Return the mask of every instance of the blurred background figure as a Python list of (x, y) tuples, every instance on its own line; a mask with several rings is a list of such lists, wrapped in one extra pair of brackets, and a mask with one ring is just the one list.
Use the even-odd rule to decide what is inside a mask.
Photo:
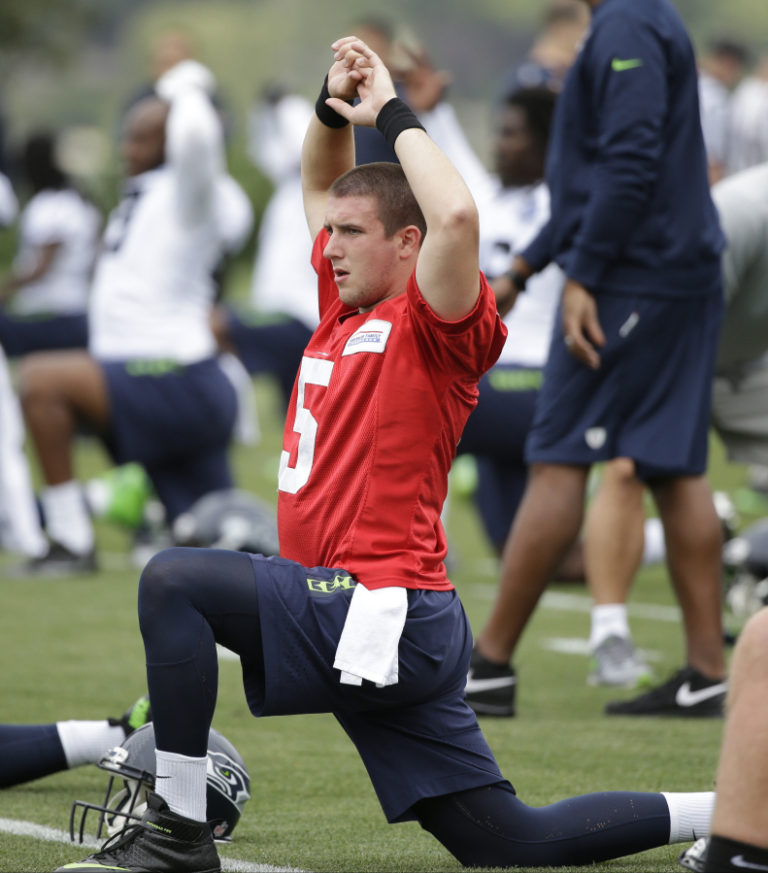
[(12, 381), (12, 377), (5, 354), (0, 346), (0, 549), (19, 554), (30, 560), (40, 559), (47, 551), (47, 542), (42, 529), (31, 476), (25, 452), (25, 430), (21, 411)]
[(88, 342), (87, 315), (88, 296), (102, 221), (101, 213), (61, 169), (56, 158), (56, 137), (52, 132), (44, 131), (30, 135), (21, 148), (19, 162), (19, 177), (21, 189), (27, 198), (19, 217), (18, 250), (10, 273), (0, 280), (0, 342), (7, 356), (12, 358), (43, 349), (85, 348)]
[(733, 92), (746, 71), (749, 60), (748, 50), (743, 43), (726, 39), (719, 39), (710, 43), (706, 51), (699, 61), (699, 96), (702, 127), (709, 166), (710, 183), (714, 184), (726, 175), (728, 166), (728, 150), (731, 138), (731, 101)]
[(74, 477), (73, 440), (78, 427), (84, 425), (101, 437), (116, 463), (139, 462), (145, 467), (170, 524), (204, 494), (234, 486), (228, 454), (237, 412), (237, 393), (216, 359), (216, 344), (208, 322), (216, 288), (213, 273), (230, 241), (222, 229), (221, 211), (227, 203), (226, 167), (221, 122), (209, 98), (216, 84), (211, 72), (196, 61), (184, 60), (163, 75), (157, 84), (158, 95), (137, 102), (126, 115), (122, 150), (128, 176), (122, 201), (110, 216), (94, 278), (89, 311), (89, 350), (39, 353), (25, 357), (19, 372), (19, 388), (26, 422), (45, 483), (41, 499), (50, 548), (46, 555), (28, 566), (28, 573), (82, 573), (96, 568), (95, 540), (81, 485)]
[[(725, 447), (730, 463), (768, 467), (768, 244), (768, 163), (731, 175), (713, 186), (712, 193), (728, 244), (722, 256), (726, 309), (719, 340), (712, 390), (712, 425)], [(634, 651), (627, 615), (627, 599), (639, 565), (643, 536), (642, 531), (644, 484), (637, 478), (632, 460), (625, 458), (607, 463), (604, 476), (589, 509), (586, 526), (586, 548), (589, 589), (593, 598), (591, 644), (593, 656), (611, 658), (613, 665), (605, 664), (606, 684), (634, 684), (635, 676), (630, 659), (617, 660), (617, 651)], [(734, 535), (734, 508), (723, 493), (717, 500), (726, 538)], [(729, 561), (738, 557), (738, 549), (745, 544), (734, 541), (723, 550)], [(681, 600), (686, 629), (695, 624), (685, 613), (696, 592)], [(726, 591), (728, 597), (746, 598), (754, 587), (754, 580), (748, 582), (742, 592)], [(660, 558), (667, 558), (663, 532), (658, 546)], [(604, 655), (599, 653), (600, 644), (613, 638)]]
[(768, 161), (768, 53), (764, 53), (758, 60), (754, 67), (737, 86), (732, 96), (730, 121), (731, 127), (728, 150), (728, 172), (735, 172)]
[(248, 154), (252, 161), (273, 185), (273, 192), (261, 218), (252, 275), (249, 309), (236, 309), (225, 304), (217, 306), (213, 315), (213, 325), (220, 348), (234, 351), (250, 374), (269, 374), (277, 380), (286, 409), (302, 353), (318, 321), (316, 294), (316, 275), (310, 264), (311, 242), (303, 212), (300, 176), (301, 146), (313, 108), (307, 100), (283, 86), (274, 84), (266, 88), (251, 111), (249, 122)]
[(4, 172), (0, 171), (0, 229), (8, 228), (16, 218), (18, 213), (18, 200), (10, 180)]
[(498, 363), (480, 380), (478, 405), (468, 419), (457, 453), (474, 456), (478, 481), (474, 495), (488, 540), (500, 556), (527, 481), (524, 447), (550, 343), (555, 314), (564, 279), (561, 269), (554, 264), (532, 279), (526, 294), (518, 295), (509, 278), (514, 254), (523, 249), (549, 219), (549, 195), (544, 179), (544, 164), (556, 95), (547, 88), (519, 89), (509, 94), (497, 109), (492, 148), (495, 172), (489, 173), (469, 144), (450, 105), (444, 101), (420, 116), (427, 130), (455, 164), (473, 193), (480, 215), (480, 265), (493, 287), (509, 333)]
[(506, 71), (500, 82), (499, 92), (504, 95), (516, 89), (539, 87), (558, 92), (583, 40), (589, 24), (589, 14), (586, 4), (577, 0), (553, 0), (545, 7), (540, 30), (524, 58)]

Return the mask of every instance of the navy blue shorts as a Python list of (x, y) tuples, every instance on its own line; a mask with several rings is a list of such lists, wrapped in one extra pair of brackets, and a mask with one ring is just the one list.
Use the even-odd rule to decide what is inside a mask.
[(595, 372), (574, 359), (560, 338), (553, 341), (525, 454), (528, 462), (588, 465), (618, 457), (634, 458), (638, 474), (643, 480), (684, 475), (700, 475), (706, 470), (713, 372), (723, 310), (721, 294), (691, 299), (672, 299), (600, 293), (597, 297), (599, 319), (606, 336), (606, 345), (600, 352), (602, 364)]
[(305, 348), (312, 334), (312, 330), (299, 320), (287, 317), (240, 313), (229, 310), (228, 314), (227, 327), (228, 336), (245, 368), (250, 374), (269, 374), (277, 379), (287, 406)]
[(110, 403), (110, 432), (105, 439), (115, 463), (138, 462), (145, 466), (171, 521), (200, 497), (212, 491), (232, 487), (233, 483), (227, 456), (237, 411), (237, 397), (232, 384), (213, 358), (189, 365), (180, 365), (170, 361), (144, 360), (100, 362), (107, 380)]
[(318, 712), (332, 712), (358, 749), (389, 822), (415, 819), (410, 809), (421, 799), (503, 781), (496, 761), (481, 732), (475, 715), (463, 698), (472, 644), (471, 630), (457, 592), (409, 591), (408, 614), (399, 647), (399, 683), (381, 688), (364, 680), (361, 686), (341, 685), (339, 671), (332, 666), (355, 583), (344, 569), (306, 568), (286, 559), (253, 555), (263, 647), (263, 663), (251, 665), (243, 658), (243, 680), (249, 707), (255, 716)]
[(8, 314), (0, 311), (0, 344), (9, 358), (17, 357), (38, 351), (83, 348), (88, 347), (88, 331), (87, 316), (83, 314), (73, 314), (26, 316)]
[(533, 419), (538, 390), (542, 380), (542, 370), (503, 364), (494, 367), (480, 379), (478, 405), (468, 419), (458, 447), (458, 454), (472, 454), (476, 460), (478, 479), (475, 500), (488, 537), (498, 551), (503, 547), (526, 487), (528, 470), (525, 458), (525, 444)]

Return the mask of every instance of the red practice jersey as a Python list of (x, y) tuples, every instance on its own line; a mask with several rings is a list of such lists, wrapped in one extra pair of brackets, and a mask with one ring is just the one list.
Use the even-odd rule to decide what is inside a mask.
[(282, 556), (310, 567), (344, 568), (369, 589), (388, 586), (445, 590), (452, 588), (443, 563), (447, 547), (440, 516), (447, 490), (448, 473), (466, 420), (477, 403), (477, 381), (497, 359), (507, 333), (497, 314), (494, 295), (481, 273), (481, 293), (473, 311), (457, 323), (440, 320), (423, 298), (412, 275), (405, 293), (362, 314), (340, 302), (330, 262), (321, 256), (329, 235), (323, 229), (314, 242), (313, 264), (318, 273), (320, 323), (305, 350), (287, 414), (279, 476), (278, 523)]

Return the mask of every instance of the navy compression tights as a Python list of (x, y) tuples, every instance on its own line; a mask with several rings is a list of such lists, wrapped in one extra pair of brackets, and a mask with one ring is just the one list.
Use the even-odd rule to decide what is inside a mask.
[[(241, 552), (176, 548), (153, 557), (142, 574), (139, 595), (139, 618), (146, 649), (148, 681), (158, 747), (194, 757), (205, 756), (208, 727), (213, 717), (217, 684), (216, 640), (258, 668), (262, 660), (255, 578), (250, 558)], [(468, 866), (528, 867), (587, 864), (667, 844), (669, 836), (669, 812), (662, 794), (619, 792), (604, 792), (572, 798), (541, 808), (528, 807), (502, 783), (422, 800), (413, 810), (422, 826), (434, 835), (459, 861)]]
[(157, 748), (200, 758), (206, 755), (208, 730), (215, 708), (218, 677), (217, 642), (238, 653), (243, 660), (257, 667), (263, 661), (255, 579), (251, 558), (243, 552), (193, 548), (173, 548), (160, 553), (151, 559), (142, 573), (139, 588), (139, 621), (146, 652), (148, 687), (152, 705)]

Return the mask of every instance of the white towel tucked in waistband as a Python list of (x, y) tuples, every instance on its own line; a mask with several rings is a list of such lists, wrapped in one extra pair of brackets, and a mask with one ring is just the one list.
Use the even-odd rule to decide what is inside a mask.
[(363, 679), (374, 682), (379, 687), (398, 683), (398, 645), (405, 622), (408, 607), (407, 590), (401, 587), (389, 587), (371, 590), (358, 583), (355, 587), (346, 619), (337, 648), (334, 668), (342, 671), (340, 682), (344, 684), (361, 685)]

